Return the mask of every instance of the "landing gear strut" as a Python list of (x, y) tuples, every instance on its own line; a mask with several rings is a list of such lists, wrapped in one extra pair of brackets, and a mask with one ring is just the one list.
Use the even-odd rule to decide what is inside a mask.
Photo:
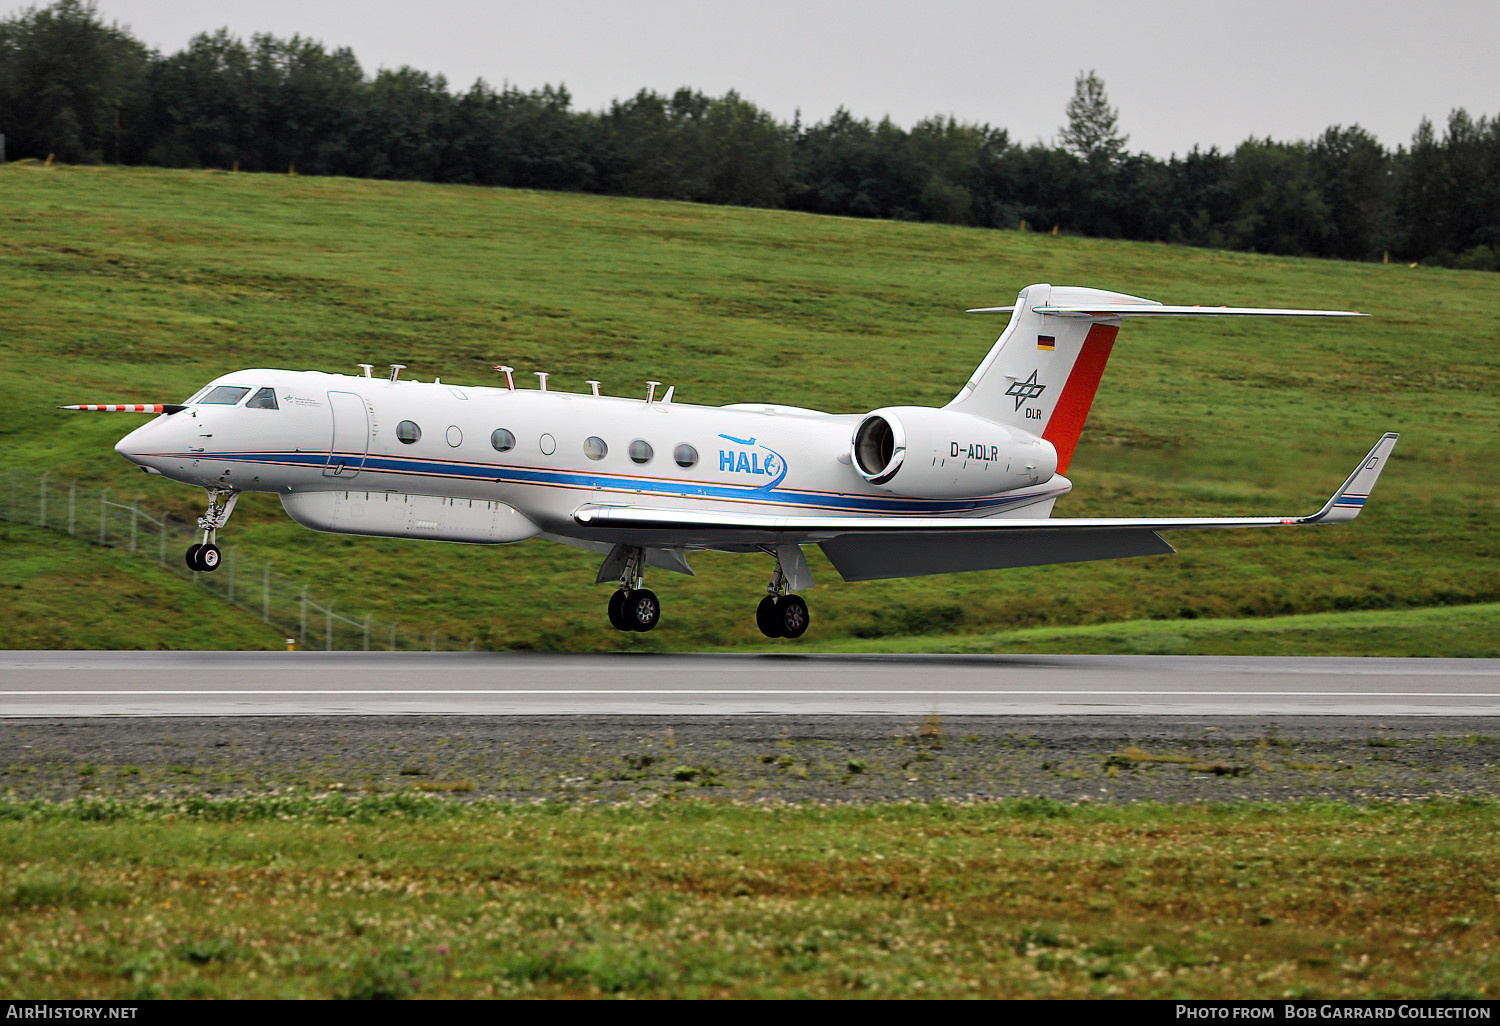
[(659, 620), (661, 609), (657, 595), (643, 587), (644, 550), (639, 547), (626, 547), (624, 554), (624, 569), (620, 579), (619, 587), (609, 598), (608, 613), (610, 622), (616, 629), (626, 632), (646, 632), (654, 628)]
[(226, 524), (239, 496), (238, 490), (209, 488), (209, 508), (198, 520), (198, 526), (201, 532), (201, 541), (190, 546), (186, 553), (186, 563), (190, 570), (212, 572), (220, 566), (222, 559), (221, 552), (216, 543), (217, 530)]
[(798, 595), (790, 593), (793, 588), (810, 587), (812, 582), (806, 561), (797, 545), (765, 547), (776, 559), (776, 566), (767, 588), (768, 594), (760, 601), (755, 614), (757, 626), (765, 636), (772, 638), (798, 638), (804, 634), (810, 624), (810, 614), (806, 602)]

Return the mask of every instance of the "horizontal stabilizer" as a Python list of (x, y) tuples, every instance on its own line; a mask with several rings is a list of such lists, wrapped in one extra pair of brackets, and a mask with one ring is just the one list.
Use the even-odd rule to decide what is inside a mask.
[[(1084, 317), (1102, 319), (1147, 316), (1284, 316), (1307, 317), (1363, 317), (1368, 315), (1356, 311), (1274, 308), (1242, 308), (1222, 306), (1168, 306), (1143, 301), (1138, 303), (1069, 304), (1040, 306), (1032, 308), (1036, 314), (1069, 317)], [(1005, 306), (967, 309), (965, 313), (1014, 313), (1016, 306)]]

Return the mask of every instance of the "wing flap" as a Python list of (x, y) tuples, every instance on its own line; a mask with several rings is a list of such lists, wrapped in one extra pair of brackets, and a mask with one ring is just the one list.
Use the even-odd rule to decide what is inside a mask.
[(1122, 529), (1080, 530), (1061, 529), (1006, 533), (963, 531), (914, 537), (906, 533), (852, 534), (821, 542), (821, 549), (845, 581), (859, 581), (1169, 554), (1176, 550), (1154, 531)]

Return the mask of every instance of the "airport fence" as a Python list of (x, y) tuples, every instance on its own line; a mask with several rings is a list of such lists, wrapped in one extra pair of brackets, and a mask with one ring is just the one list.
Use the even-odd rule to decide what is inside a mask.
[(189, 570), (183, 557), (187, 547), (201, 538), (195, 522), (140, 508), (139, 500), (50, 475), (14, 470), (3, 472), (6, 492), (0, 500), (0, 519), (65, 533), (87, 543), (125, 551), (155, 564), (159, 570), (191, 581), (205, 593), (256, 616), (302, 648), (321, 650), (399, 651), (475, 649), (474, 641), (460, 643), (445, 633), (385, 620), (337, 606), (332, 600), (314, 594), (306, 583), (276, 570), (271, 561), (258, 561), (242, 556), (237, 545), (222, 546), (224, 561), (214, 573)]

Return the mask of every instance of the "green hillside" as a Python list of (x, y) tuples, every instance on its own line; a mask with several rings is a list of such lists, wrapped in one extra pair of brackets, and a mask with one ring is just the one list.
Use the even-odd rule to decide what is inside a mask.
[[(801, 647), (919, 634), (987, 636), (1014, 627), (1426, 607), (1500, 601), (1500, 438), (1500, 278), (1477, 272), (1314, 261), (1051, 236), (560, 194), (285, 176), (38, 166), (0, 167), (0, 359), (4, 366), (3, 466), (86, 480), (151, 509), (197, 516), (199, 492), (136, 472), (110, 449), (137, 418), (55, 412), (59, 402), (178, 400), (218, 373), (255, 364), (354, 372), (357, 362), (409, 364), (408, 375), (472, 383), (493, 381), (493, 363), (552, 372), (551, 386), (642, 394), (648, 377), (676, 385), (679, 401), (711, 404), (760, 399), (850, 413), (892, 403), (942, 404), (960, 387), (1003, 321), (961, 314), (964, 307), (1010, 303), (1019, 287), (1038, 281), (1099, 286), (1175, 303), (1355, 308), (1373, 315), (1359, 322), (1130, 323), (1121, 336), (1070, 473), (1077, 490), (1057, 506), (1059, 515), (1298, 513), (1315, 509), (1383, 430), (1404, 436), (1366, 514), (1347, 528), (1173, 536), (1179, 556), (845, 586), (814, 549), (813, 628)], [(658, 572), (650, 580), (664, 602), (663, 625), (650, 635), (620, 635), (606, 625), (595, 556), (539, 541), (492, 549), (318, 535), (291, 524), (272, 496), (246, 496), (225, 537), (349, 608), (506, 648), (686, 649), (762, 642), (750, 617), (770, 569), (769, 559), (708, 553), (694, 556), (697, 579)], [(1, 540), (7, 559), (51, 559), (65, 578), (90, 558), (13, 531)], [(24, 644), (28, 622), (48, 616), (41, 600), (18, 603), (0, 588), (1, 644)], [(185, 644), (159, 610), (139, 622), (142, 645)], [(100, 595), (129, 623), (133, 604)]]

